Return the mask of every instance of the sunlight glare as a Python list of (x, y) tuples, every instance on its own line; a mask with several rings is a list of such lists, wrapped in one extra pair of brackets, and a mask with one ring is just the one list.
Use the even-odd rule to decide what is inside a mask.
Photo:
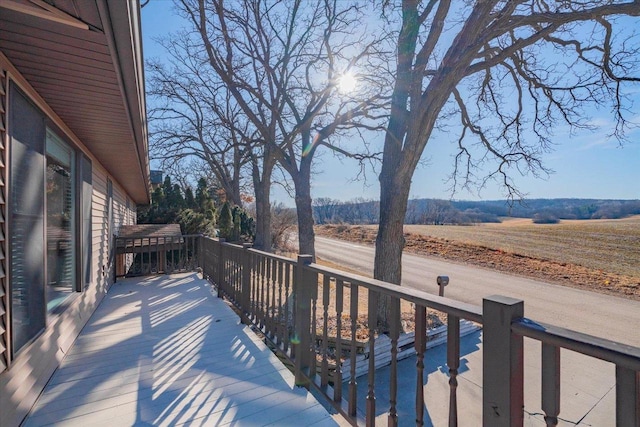
[(339, 79), (338, 86), (338, 90), (342, 93), (349, 93), (355, 90), (357, 84), (357, 80), (353, 73), (349, 71), (342, 75)]

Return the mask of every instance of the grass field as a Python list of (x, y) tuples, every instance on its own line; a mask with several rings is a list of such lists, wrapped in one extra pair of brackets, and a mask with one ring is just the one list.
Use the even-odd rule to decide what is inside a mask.
[(427, 235), (448, 240), (479, 245), (512, 253), (564, 263), (571, 263), (608, 272), (632, 276), (640, 277), (640, 215), (628, 218), (615, 220), (578, 220), (562, 221), (558, 224), (533, 224), (530, 219), (518, 219), (508, 218), (499, 224), (485, 224), (468, 226), (405, 225), (405, 232)]

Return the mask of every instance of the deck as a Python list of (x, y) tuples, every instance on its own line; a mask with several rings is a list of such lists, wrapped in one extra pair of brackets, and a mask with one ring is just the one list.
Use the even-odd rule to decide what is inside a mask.
[(293, 375), (251, 330), (239, 322), (239, 318), (222, 300), (215, 297), (208, 283), (193, 273), (169, 276), (155, 276), (117, 281), (89, 321), (54, 375), (23, 425), (28, 426), (59, 425), (69, 426), (180, 425), (299, 425), (302, 418), (305, 425), (330, 426), (338, 424), (332, 416), (306, 389), (295, 387)]

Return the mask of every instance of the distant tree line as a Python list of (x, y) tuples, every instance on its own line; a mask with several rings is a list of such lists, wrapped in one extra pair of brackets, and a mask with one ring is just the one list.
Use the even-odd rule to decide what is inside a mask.
[(537, 216), (555, 217), (559, 219), (615, 219), (640, 214), (640, 200), (580, 199), (564, 198), (560, 199), (531, 199), (510, 205), (502, 201), (484, 201), (480, 202), (468, 201), (452, 202), (455, 207), (461, 210), (476, 209), (499, 216), (507, 216), (527, 218), (533, 218)]
[(171, 178), (168, 174), (161, 185), (154, 189), (151, 204), (138, 209), (137, 220), (139, 224), (158, 224), (179, 223), (183, 234), (203, 234), (211, 236), (219, 236), (231, 241), (236, 241), (253, 238), (254, 230), (254, 221), (247, 211), (238, 206), (234, 205), (219, 195), (225, 193), (216, 191), (215, 187), (210, 187), (205, 178), (199, 178), (195, 194), (189, 185), (183, 190), (180, 185), (172, 183)]
[[(404, 224), (430, 224), (437, 225), (500, 222), (499, 217), (514, 217), (531, 218), (536, 223), (555, 223), (562, 219), (615, 219), (640, 214), (640, 200), (555, 199), (532, 199), (515, 205), (502, 201), (451, 201), (435, 199), (411, 199), (408, 203)], [(317, 224), (333, 224), (337, 223), (360, 224), (378, 224), (380, 206), (378, 201), (372, 199), (356, 198), (349, 201), (342, 201), (329, 198), (319, 198), (314, 200), (314, 219)]]

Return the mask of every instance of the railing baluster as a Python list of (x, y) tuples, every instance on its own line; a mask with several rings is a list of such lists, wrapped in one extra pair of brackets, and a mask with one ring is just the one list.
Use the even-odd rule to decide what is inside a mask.
[(234, 247), (235, 259), (235, 266), (234, 270), (235, 274), (235, 284), (234, 288), (235, 294), (235, 302), (240, 301), (241, 297), (242, 268), (242, 251)]
[(276, 343), (281, 346), (283, 339), (283, 330), (284, 325), (283, 320), (283, 302), (282, 298), (283, 284), (283, 267), (284, 263), (280, 261), (277, 264), (277, 283), (278, 287), (277, 294), (277, 311), (276, 336)]
[(273, 309), (272, 302), (274, 290), (273, 274), (274, 264), (273, 260), (269, 258), (267, 265), (267, 282), (268, 286), (267, 289), (266, 310), (267, 322), (267, 326), (266, 333), (267, 337), (271, 337), (271, 333), (273, 329)]
[[(144, 239), (140, 237), (140, 274), (146, 274), (147, 270), (144, 265)], [(153, 266), (151, 263), (151, 237), (149, 237), (149, 245), (147, 248), (147, 256), (149, 260), (149, 274), (153, 274)], [(158, 239), (156, 236), (156, 258), (158, 257), (157, 253), (158, 247)], [(136, 247), (136, 242), (134, 238), (133, 242), (133, 246), (134, 252)], [(160, 273), (157, 268), (155, 273)]]
[(390, 301), (390, 314), (391, 314), (389, 335), (391, 339), (391, 353), (390, 376), (390, 396), (389, 401), (390, 405), (388, 421), (388, 425), (391, 427), (395, 427), (398, 425), (397, 406), (397, 395), (398, 389), (397, 385), (398, 375), (397, 359), (398, 351), (398, 340), (400, 332), (400, 300), (393, 296)]
[[(163, 249), (162, 253), (165, 254), (164, 261), (163, 259), (165, 268), (164, 269), (167, 274), (171, 274), (172, 273), (173, 265), (173, 259), (171, 250), (171, 246), (167, 246), (167, 237), (163, 237)], [(171, 260), (167, 260), (167, 259), (167, 258)], [(168, 254), (169, 256), (166, 255)]]
[[(156, 259), (156, 271), (158, 274), (161, 272), (160, 267), (160, 238), (156, 236), (155, 240), (156, 244), (156, 249), (155, 253)], [(149, 237), (149, 270), (151, 271), (153, 268), (153, 264), (151, 260), (151, 237)], [(142, 250), (142, 246), (140, 246), (140, 255), (141, 253), (140, 266), (142, 272), (144, 269), (144, 253)], [(142, 244), (142, 239), (139, 243)]]
[(541, 380), (542, 388), (542, 409), (545, 414), (544, 418), (547, 426), (558, 426), (558, 417), (560, 410), (560, 348), (556, 346), (542, 342), (542, 357), (542, 376)]
[[(162, 238), (158, 237), (156, 239), (157, 252), (156, 250), (156, 268), (159, 273), (166, 273), (166, 255), (164, 241), (166, 239)], [(150, 258), (149, 263), (151, 267), (151, 260)]]
[(272, 270), (271, 274), (272, 280), (272, 290), (271, 313), (271, 328), (270, 334), (271, 338), (275, 340), (278, 320), (277, 319), (276, 293), (277, 291), (277, 270), (278, 262), (275, 258), (272, 262)]
[(217, 294), (219, 298), (222, 298), (224, 277), (224, 268), (225, 264), (224, 251), (224, 239), (219, 239), (217, 250), (218, 259), (216, 263), (216, 274), (215, 278), (218, 290)]
[(290, 306), (290, 300), (291, 294), (290, 290), (291, 282), (292, 269), (293, 267), (288, 263), (285, 268), (285, 300), (284, 305), (285, 315), (284, 345), (283, 346), (285, 353), (289, 350), (289, 346), (291, 329)]
[(181, 238), (180, 240), (179, 238), (180, 245), (179, 243), (180, 257), (180, 266), (181, 266), (180, 270), (182, 271), (186, 271), (187, 266), (188, 248), (188, 243), (186, 239), (185, 238)]
[(187, 237), (183, 237), (181, 240), (181, 249), (183, 253), (181, 259), (182, 270), (184, 271), (188, 271), (189, 267), (189, 259), (190, 239)]
[(258, 320), (257, 324), (260, 329), (264, 326), (264, 314), (263, 310), (264, 292), (264, 277), (265, 271), (266, 257), (262, 257), (259, 264), (259, 279), (257, 301), (257, 307), (256, 311)]
[(426, 350), (426, 306), (416, 305), (415, 310), (415, 340), (414, 344), (416, 352), (416, 425), (420, 426), (424, 426), (424, 357)]
[(257, 293), (256, 291), (257, 287), (259, 263), (260, 263), (261, 255), (257, 254), (251, 254), (252, 258), (251, 269), (250, 294), (249, 309), (249, 317), (253, 323), (256, 323), (256, 303)]
[(342, 399), (342, 365), (341, 361), (342, 353), (342, 341), (341, 337), (342, 323), (343, 299), (343, 281), (339, 279), (335, 283), (336, 289), (336, 343), (335, 362), (336, 366), (335, 370), (334, 389), (334, 402), (340, 402)]
[[(134, 259), (133, 262), (133, 274), (135, 275), (139, 274), (143, 274), (143, 270), (144, 248), (142, 247), (139, 249), (136, 248), (136, 238), (132, 238), (132, 247)], [(149, 248), (151, 245), (149, 243)]]
[(233, 246), (229, 246), (230, 252), (230, 297), (235, 300), (237, 299), (237, 252)]
[(233, 246), (229, 246), (229, 297), (235, 300), (236, 296), (236, 267), (237, 263), (236, 256), (236, 252)]
[(263, 264), (262, 279), (261, 306), (261, 318), (262, 316), (261, 326), (263, 330), (267, 327), (267, 300), (269, 285), (268, 266), (269, 268), (269, 258), (265, 257)]
[[(316, 297), (311, 299), (311, 320), (310, 318), (311, 326), (310, 355), (310, 359), (309, 378), (313, 382), (315, 377), (317, 373), (317, 326), (316, 322), (317, 310), (317, 294)], [(317, 288), (317, 283), (315, 285)]]
[(449, 384), (450, 388), (449, 411), (449, 427), (457, 427), (458, 423), (457, 396), (457, 390), (458, 382), (457, 378), (460, 361), (460, 318), (451, 314), (448, 314), (447, 321), (447, 364), (449, 368)]
[(250, 316), (251, 285), (252, 255), (249, 249), (251, 248), (251, 244), (247, 243), (243, 244), (242, 257), (242, 270), (241, 289), (239, 303), (240, 304), (242, 313), (246, 316)]
[(228, 295), (233, 298), (235, 295), (235, 264), (236, 266), (235, 257), (235, 252), (233, 246), (230, 245), (228, 248), (229, 257), (228, 268), (228, 273), (229, 281), (228, 279), (229, 290)]
[[(172, 259), (171, 270), (172, 273), (175, 273), (179, 271), (179, 258), (177, 260), (176, 257), (179, 257), (179, 241), (181, 239), (178, 239), (178, 246), (176, 246), (175, 238), (172, 235), (170, 238), (170, 251)], [(178, 249), (175, 248), (177, 247)]]
[(330, 286), (330, 276), (327, 274), (323, 274), (323, 297), (322, 301), (323, 307), (323, 325), (322, 348), (321, 377), (321, 387), (327, 387), (329, 374), (328, 363), (328, 327)]
[(265, 282), (266, 288), (264, 305), (265, 313), (265, 332), (268, 337), (271, 327), (270, 304), (270, 299), (272, 284), (271, 278), (272, 264), (272, 260), (268, 258), (266, 260)]
[(366, 399), (366, 421), (367, 425), (373, 427), (375, 424), (376, 402), (375, 393), (375, 346), (377, 326), (378, 299), (379, 293), (370, 289), (368, 295), (368, 323), (369, 331), (368, 388)]
[(348, 412), (350, 416), (355, 417), (357, 413), (357, 392), (356, 371), (357, 341), (358, 302), (358, 286), (351, 282), (350, 289), (350, 307), (351, 329), (350, 367), (349, 394), (349, 403)]
[[(137, 251), (136, 246), (136, 240), (134, 237), (133, 242), (134, 258), (134, 274), (144, 274), (145, 269), (144, 268), (144, 261), (145, 251), (143, 246), (141, 245)], [(149, 249), (148, 247), (149, 255), (149, 263), (150, 273), (152, 272), (151, 267), (151, 238), (149, 238)], [(136, 261), (136, 251), (138, 252), (139, 256)], [(156, 245), (156, 257), (157, 255), (157, 243)]]
[(178, 240), (177, 253), (178, 257), (177, 268), (178, 266), (177, 271), (182, 271), (184, 267), (183, 266), (183, 238), (179, 237)]

